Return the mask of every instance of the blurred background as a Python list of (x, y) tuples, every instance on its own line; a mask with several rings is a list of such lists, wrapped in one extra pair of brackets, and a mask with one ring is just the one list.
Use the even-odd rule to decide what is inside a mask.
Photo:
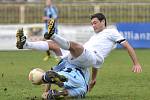
[[(121, 34), (125, 37), (136, 50), (136, 53), (144, 71), (140, 74), (135, 74), (131, 72), (132, 63), (126, 51), (119, 48), (123, 48), (118, 46), (119, 49), (113, 51), (105, 61), (103, 68), (105, 69), (100, 71), (100, 75), (97, 79), (97, 84), (93, 90), (93, 92), (88, 93), (86, 98), (83, 100), (150, 100), (149, 92), (150, 86), (150, 60), (149, 62), (150, 56), (150, 4), (150, 0), (53, 0), (53, 5), (57, 6), (58, 12), (58, 34), (70, 40), (74, 40), (83, 43), (92, 35), (94, 34), (93, 29), (90, 22), (90, 15), (99, 12), (104, 13), (106, 16), (109, 29), (110, 28), (117, 28)], [(35, 41), (42, 40), (44, 32), (45, 24), (43, 20), (45, 3), (45, 0), (0, 0), (0, 100), (41, 100), (41, 95), (43, 91), (41, 87), (33, 85), (28, 81), (28, 75), (31, 69), (36, 68), (41, 68), (45, 70), (49, 70), (50, 68), (58, 63), (58, 61), (55, 57), (51, 57), (48, 61), (42, 61), (46, 54), (46, 52), (35, 51), (29, 50), (18, 50), (16, 47), (16, 32), (18, 28), (23, 27), (25, 35), (27, 36), (29, 41)]]
[[(103, 12), (107, 17), (107, 19), (109, 23), (126, 22), (149, 22), (150, 20), (150, 1), (148, 0), (114, 0), (116, 1), (108, 0), (53, 0), (53, 4), (57, 6), (59, 13), (59, 23), (72, 24), (85, 24), (89, 23), (89, 16), (94, 13), (99, 12)], [(9, 24), (22, 23), (20, 24), (29, 23), (42, 23), (43, 10), (45, 6), (45, 0), (0, 0), (0, 23), (3, 24)]]
[[(149, 25), (150, 19), (150, 1), (148, 0), (114, 0), (116, 1), (108, 0), (52, 0), (54, 5), (57, 7), (58, 11), (58, 32), (65, 37), (70, 39), (73, 40), (83, 43), (91, 36), (93, 31), (90, 25), (90, 15), (99, 12), (101, 12), (105, 14), (107, 18), (107, 21), (108, 25), (112, 25), (118, 28), (118, 29), (129, 41), (135, 48), (150, 48), (150, 27), (149, 29), (150, 23)], [(0, 0), (0, 31), (1, 29), (0, 36), (0, 48), (3, 49), (16, 49), (15, 46), (15, 42), (14, 38), (16, 30), (20, 27), (24, 27), (25, 32), (28, 36), (35, 33), (36, 34), (41, 34), (41, 37), (31, 38), (29, 39), (33, 41), (38, 40), (42, 38), (44, 23), (42, 19), (44, 7), (45, 7), (45, 0)], [(8, 43), (9, 42), (3, 39), (8, 39), (10, 43)], [(9, 45), (8, 44), (12, 46), (7, 47), (5, 47)], [(7, 44), (2, 44), (2, 42)]]

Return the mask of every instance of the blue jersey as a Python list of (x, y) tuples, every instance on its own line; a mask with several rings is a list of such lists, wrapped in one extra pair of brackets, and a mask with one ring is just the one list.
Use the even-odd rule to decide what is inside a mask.
[(74, 65), (69, 63), (66, 58), (63, 58), (57, 66), (53, 67), (53, 70), (60, 74), (61, 75), (63, 75), (68, 78), (68, 82), (64, 82), (64, 88), (68, 90), (69, 94), (69, 96), (79, 96), (84, 97), (87, 92), (88, 86), (87, 88), (90, 76), (89, 68), (82, 69)]
[[(49, 6), (51, 7), (46, 7), (44, 10), (44, 16), (49, 17), (47, 18), (52, 18), (56, 19), (55, 28), (55, 33), (57, 33), (57, 24), (58, 12), (57, 8), (54, 6)], [(45, 23), (45, 33), (48, 32), (48, 20), (46, 20)]]
[(80, 72), (84, 78), (87, 85), (89, 83), (90, 75), (90, 73), (89, 68), (84, 68), (84, 69), (72, 64), (68, 62), (67, 58), (63, 58), (58, 65), (53, 67), (53, 70), (57, 72), (62, 71), (65, 69), (71, 68), (80, 69), (81, 71)]

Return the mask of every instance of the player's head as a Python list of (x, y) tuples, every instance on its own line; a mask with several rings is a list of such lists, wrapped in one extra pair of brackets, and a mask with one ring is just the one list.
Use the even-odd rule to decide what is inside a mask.
[(101, 13), (98, 13), (91, 15), (91, 23), (93, 27), (95, 32), (97, 33), (101, 31), (105, 28), (107, 24), (106, 21), (106, 17)]
[(51, 6), (52, 4), (52, 0), (46, 0), (46, 6)]

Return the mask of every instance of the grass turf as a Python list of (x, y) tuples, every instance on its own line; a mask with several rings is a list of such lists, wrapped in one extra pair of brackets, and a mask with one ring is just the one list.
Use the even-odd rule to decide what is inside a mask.
[[(132, 63), (126, 51), (121, 49), (113, 51), (105, 60), (105, 64), (104, 62), (102, 69), (100, 69), (98, 74), (96, 86), (93, 88), (92, 92), (88, 93), (85, 99), (83, 100), (150, 100), (150, 95), (149, 97), (150, 91), (149, 92), (150, 86), (150, 72), (149, 74), (150, 66), (149, 68), (150, 63), (149, 59), (150, 51), (149, 49), (140, 49), (136, 50), (136, 52), (143, 68), (143, 72), (141, 74), (131, 73)], [(33, 85), (28, 81), (28, 74), (31, 69), (34, 68), (38, 67), (43, 69), (46, 70), (50, 69), (50, 67), (56, 64), (56, 62), (53, 58), (46, 62), (42, 60), (45, 54), (45, 52), (30, 51), (1, 51), (0, 54), (0, 100), (41, 100), (42, 87)]]

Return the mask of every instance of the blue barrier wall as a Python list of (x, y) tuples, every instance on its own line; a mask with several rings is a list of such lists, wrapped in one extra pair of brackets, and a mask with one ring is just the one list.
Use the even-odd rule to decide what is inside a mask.
[[(123, 35), (134, 48), (150, 48), (150, 23), (117, 23), (116, 25), (118, 30), (122, 35), (123, 33)], [(122, 46), (118, 45), (117, 47), (119, 48)]]

